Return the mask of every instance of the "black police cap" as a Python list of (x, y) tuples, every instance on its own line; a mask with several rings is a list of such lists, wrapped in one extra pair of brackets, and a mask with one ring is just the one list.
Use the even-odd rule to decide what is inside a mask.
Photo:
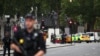
[(36, 19), (34, 18), (36, 17), (31, 14), (27, 14), (25, 17), (25, 19)]

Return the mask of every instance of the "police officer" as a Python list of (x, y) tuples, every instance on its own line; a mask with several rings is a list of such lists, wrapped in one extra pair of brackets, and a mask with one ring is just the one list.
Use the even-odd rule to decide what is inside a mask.
[(10, 45), (11, 41), (9, 32), (7, 30), (4, 35), (3, 42), (4, 44), (3, 48), (4, 48), (3, 56), (7, 55), (6, 54), (6, 50), (8, 50), (8, 56), (10, 56)]
[[(41, 32), (38, 31), (33, 28), (35, 27), (33, 27), (35, 23), (35, 17), (31, 14), (27, 14), (25, 18), (25, 29), (23, 29), (19, 31), (16, 31), (18, 32), (14, 34), (14, 36), (13, 40), (11, 44), (11, 49), (15, 50), (14, 51), (14, 56), (24, 56), (23, 53), (23, 52), (18, 45), (17, 45), (19, 43), (22, 48), (23, 46), (23, 48), (26, 52), (28, 55), (29, 56), (43, 56), (44, 55), (46, 51), (46, 47), (45, 43), (43, 39), (43, 37), (41, 33)], [(16, 45), (16, 43), (14, 40), (14, 39), (18, 41), (17, 42), (18, 42)]]

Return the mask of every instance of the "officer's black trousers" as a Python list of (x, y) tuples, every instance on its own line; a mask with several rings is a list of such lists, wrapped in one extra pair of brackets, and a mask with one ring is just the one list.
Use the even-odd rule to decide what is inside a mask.
[[(25, 56), (19, 53), (15, 53), (14, 51), (14, 56)], [(27, 56), (35, 56), (33, 55), (27, 54), (29, 55)]]
[(22, 54), (15, 52), (14, 51), (14, 56), (24, 56)]
[[(22, 55), (23, 53), (22, 54), (17, 52), (15, 50), (14, 52), (14, 56), (23, 56), (25, 55)], [(29, 51), (28, 54), (28, 56), (34, 56), (34, 55), (33, 51)]]
[(10, 56), (10, 47), (5, 47), (4, 45), (3, 50), (4, 48), (3, 56), (6, 56), (6, 52), (8, 49), (8, 56)]

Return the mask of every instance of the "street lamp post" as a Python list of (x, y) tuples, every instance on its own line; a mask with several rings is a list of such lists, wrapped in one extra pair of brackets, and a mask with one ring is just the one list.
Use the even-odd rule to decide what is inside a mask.
[(35, 13), (36, 21), (37, 23), (37, 14), (38, 8), (36, 6)]
[(53, 11), (52, 12), (53, 19), (54, 25), (54, 35), (56, 39), (56, 29), (58, 16), (57, 12)]
[(43, 13), (41, 14), (42, 16), (41, 27), (41, 29), (43, 32), (45, 28), (45, 24), (44, 21), (45, 23), (44, 19), (43, 15), (45, 15)]
[(72, 25), (73, 27), (73, 22), (74, 21), (70, 20), (67, 22), (69, 23), (69, 27), (71, 36), (71, 45), (72, 43), (72, 32), (73, 34), (72, 30), (73, 31), (72, 27), (73, 29)]
[(54, 31), (54, 37), (55, 35), (55, 22), (54, 15), (54, 11), (52, 11), (52, 14), (51, 12), (53, 21), (54, 25), (53, 23)]
[[(35, 19), (36, 17), (35, 24), (37, 29), (39, 29), (39, 23), (38, 25), (37, 15), (38, 9), (39, 8), (35, 7)], [(33, 9), (32, 7), (31, 9)]]
[(42, 20), (44, 15), (42, 12), (41, 16), (42, 14)]

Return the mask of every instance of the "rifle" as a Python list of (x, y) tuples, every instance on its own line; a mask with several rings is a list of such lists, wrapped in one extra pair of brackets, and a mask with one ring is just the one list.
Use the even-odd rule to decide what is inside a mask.
[(28, 56), (26, 49), (25, 51), (24, 49), (16, 39), (15, 37), (14, 40), (14, 41), (18, 47), (19, 47), (21, 51), (23, 56)]

